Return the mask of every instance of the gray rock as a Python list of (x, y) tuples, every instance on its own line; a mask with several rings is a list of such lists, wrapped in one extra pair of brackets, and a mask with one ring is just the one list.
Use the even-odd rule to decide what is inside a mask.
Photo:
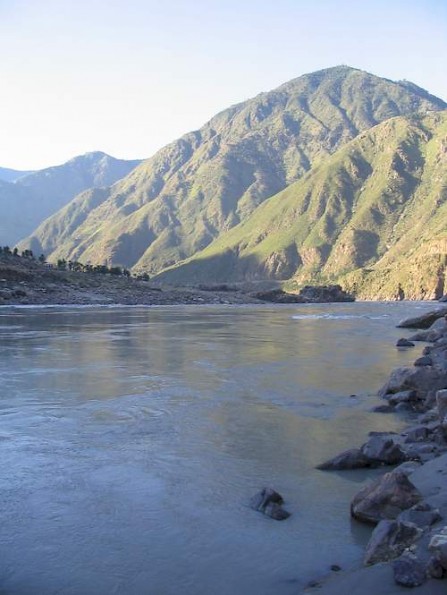
[(400, 585), (406, 587), (416, 587), (422, 585), (427, 579), (424, 565), (415, 555), (409, 552), (406, 552), (399, 558), (393, 562), (393, 573), (395, 582)]
[(426, 393), (429, 391), (437, 391), (447, 387), (447, 374), (443, 373), (433, 366), (424, 366), (413, 368), (401, 367), (393, 370), (387, 382), (379, 392), (379, 396), (386, 397), (387, 394), (392, 394), (409, 390), (417, 390), (419, 398), (421, 393)]
[(398, 403), (395, 407), (395, 411), (401, 413), (412, 412), (415, 410), (415, 406), (410, 403), (404, 402), (400, 402), (402, 403)]
[(401, 512), (417, 504), (422, 498), (421, 494), (404, 473), (400, 471), (393, 471), (384, 475), (368, 485), (362, 488), (354, 497), (351, 503), (351, 515), (358, 520), (363, 522), (376, 524), (382, 520), (388, 519), (391, 520), (396, 519)]
[(423, 442), (428, 440), (432, 432), (424, 425), (420, 425), (409, 429), (405, 432), (406, 436), (405, 442), (408, 443)]
[(411, 508), (402, 512), (398, 517), (398, 521), (409, 523), (412, 523), (421, 529), (427, 528), (438, 522), (442, 518), (439, 510), (434, 508), (426, 502), (420, 502)]
[(435, 321), (433, 323), (429, 328), (429, 330), (435, 330), (443, 334), (447, 334), (447, 320), (445, 316), (440, 318), (439, 318)]
[(401, 338), (397, 340), (396, 347), (414, 347), (415, 345), (415, 343), (405, 338)]
[(442, 435), (447, 439), (447, 390), (438, 390), (436, 393), (436, 403), (438, 411), (439, 418), (441, 430)]
[(442, 424), (447, 415), (447, 390), (438, 390), (436, 393), (436, 405), (437, 407), (439, 420)]
[(402, 472), (408, 477), (417, 469), (421, 468), (421, 464), (419, 461), (411, 460), (403, 463), (394, 469), (394, 472)]
[(320, 464), (315, 468), (322, 470), (347, 470), (367, 467), (371, 466), (371, 461), (363, 453), (361, 449), (350, 449), (343, 452), (331, 459)]
[(432, 336), (433, 331), (429, 331), (428, 330), (424, 331), (420, 331), (410, 336), (408, 340), (409, 340), (413, 342), (427, 342), (429, 341), (429, 337)]
[(271, 488), (265, 488), (253, 497), (250, 502), (251, 508), (264, 514), (275, 520), (283, 520), (289, 517), (290, 513), (283, 509), (282, 510), (283, 499), (281, 495)]
[(397, 326), (399, 328), (416, 328), (427, 329), (438, 319), (446, 315), (447, 313), (447, 308), (443, 307), (426, 313), (419, 316), (405, 319), (399, 322)]
[(287, 519), (290, 515), (290, 513), (284, 509), (283, 509), (281, 505), (277, 503), (271, 502), (266, 506), (262, 512), (267, 516), (275, 520), (283, 520)]
[(414, 366), (431, 366), (433, 365), (433, 361), (431, 357), (426, 355), (419, 358), (414, 362)]
[(432, 408), (426, 412), (418, 418), (420, 423), (423, 424), (432, 422), (438, 419), (438, 412), (437, 408)]
[(400, 445), (394, 442), (392, 438), (385, 436), (376, 435), (371, 437), (361, 448), (362, 453), (372, 462), (376, 462), (380, 464), (393, 465), (401, 463), (406, 460), (406, 456)]
[(445, 571), (442, 565), (438, 559), (433, 555), (429, 560), (426, 567), (426, 575), (430, 578), (441, 579), (445, 576)]
[(367, 545), (364, 560), (365, 565), (370, 565), (391, 560), (401, 555), (405, 549), (417, 541), (423, 533), (422, 529), (411, 523), (399, 521), (382, 520), (375, 528)]
[(390, 405), (394, 406), (402, 402), (407, 403), (413, 403), (418, 401), (418, 393), (414, 390), (404, 390), (406, 391), (401, 391), (391, 395), (387, 395)]
[(433, 535), (430, 541), (429, 546), (429, 551), (433, 553), (436, 558), (440, 563), (445, 570), (447, 570), (447, 526), (446, 526), (437, 533), (438, 534)]

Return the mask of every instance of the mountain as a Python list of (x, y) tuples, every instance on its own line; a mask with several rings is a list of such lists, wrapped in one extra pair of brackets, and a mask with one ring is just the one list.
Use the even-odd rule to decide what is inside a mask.
[(23, 171), (0, 167), (0, 181), (9, 182), (14, 182), (26, 175), (33, 173), (32, 171)]
[(82, 194), (39, 227), (22, 245), (38, 252), (42, 251), (53, 259), (61, 258), (119, 265), (156, 273), (195, 254), (231, 228), (246, 220), (262, 202), (289, 186), (362, 132), (390, 118), (416, 112), (423, 113), (444, 109), (447, 105), (411, 83), (390, 81), (356, 69), (340, 66), (301, 76), (269, 92), (229, 108), (213, 118), (199, 130), (186, 135), (161, 150), (112, 187), (100, 191), (92, 190)]
[(61, 208), (70, 201), (78, 194), (88, 188), (108, 186), (125, 176), (141, 162), (139, 160), (129, 161), (116, 159), (101, 152), (92, 152), (75, 158), (61, 165), (48, 168), (34, 172), (19, 178), (14, 183), (0, 182), (0, 244), (12, 246), (30, 233), (43, 221)]
[(292, 279), (299, 285), (308, 282), (341, 281), (346, 288), (364, 297), (389, 298), (397, 296), (400, 287), (408, 298), (439, 297), (444, 293), (444, 277), (447, 264), (447, 111), (390, 119), (364, 132), (316, 166), (300, 180), (264, 202), (247, 220), (223, 235), (188, 261), (162, 273), (159, 279), (171, 283), (189, 283), (235, 281), (263, 279)]

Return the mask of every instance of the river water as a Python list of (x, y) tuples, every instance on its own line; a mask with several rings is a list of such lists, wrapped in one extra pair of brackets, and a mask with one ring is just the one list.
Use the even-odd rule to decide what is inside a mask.
[[(331, 563), (346, 567), (359, 561), (369, 530), (349, 519), (349, 500), (367, 478), (364, 472), (327, 473), (315, 470), (314, 465), (344, 449), (362, 443), (370, 430), (398, 430), (405, 421), (397, 416), (369, 412), (379, 402), (374, 393), (386, 379), (392, 367), (413, 361), (418, 350), (398, 351), (393, 344), (403, 333), (393, 326), (399, 319), (434, 307), (426, 303), (359, 303), (330, 305), (71, 308), (0, 308), (0, 594), (5, 595), (276, 595), (297, 593), (308, 581), (328, 572)], [(283, 493), (291, 518), (278, 523), (248, 508), (250, 498), (266, 484)]]

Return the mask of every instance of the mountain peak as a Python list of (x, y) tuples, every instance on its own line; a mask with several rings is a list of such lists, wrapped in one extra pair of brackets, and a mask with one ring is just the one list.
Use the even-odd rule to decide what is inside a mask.
[(206, 247), (224, 232), (250, 217), (260, 204), (301, 178), (315, 166), (364, 131), (394, 117), (443, 109), (446, 104), (415, 87), (394, 82), (345, 65), (339, 65), (302, 76), (275, 89), (224, 110), (199, 129), (181, 137), (146, 160), (125, 178), (103, 191), (81, 194), (66, 208), (49, 220), (26, 241), (33, 251), (37, 245), (53, 259), (62, 258), (120, 265), (156, 273), (191, 256)]

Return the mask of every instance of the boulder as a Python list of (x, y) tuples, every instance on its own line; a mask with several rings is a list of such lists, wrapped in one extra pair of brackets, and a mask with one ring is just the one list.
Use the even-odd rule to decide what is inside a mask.
[(371, 462), (363, 453), (361, 449), (349, 449), (330, 459), (318, 465), (316, 468), (322, 470), (347, 470), (367, 467), (371, 466)]
[(447, 334), (447, 320), (446, 315), (442, 317), (437, 319), (429, 328), (429, 330), (435, 330), (443, 334)]
[(419, 425), (421, 426), (416, 426), (409, 429), (405, 432), (406, 437), (405, 440), (406, 443), (423, 442), (428, 440), (432, 432), (430, 431), (428, 427), (424, 425)]
[(283, 520), (289, 517), (290, 513), (283, 509), (282, 510), (283, 499), (281, 495), (271, 488), (265, 488), (253, 497), (250, 502), (251, 508), (264, 514), (275, 520)]
[(447, 416), (447, 390), (438, 390), (436, 393), (436, 405), (437, 407), (439, 420), (442, 424)]
[(400, 367), (393, 370), (387, 382), (379, 391), (379, 396), (387, 398), (386, 395), (400, 392), (408, 390), (415, 390), (419, 393), (425, 393), (429, 391), (436, 391), (447, 387), (447, 374), (443, 373), (433, 366), (423, 366), (414, 368)]
[(433, 553), (436, 558), (440, 563), (445, 570), (447, 570), (447, 526), (446, 526), (432, 537), (429, 543), (429, 551)]
[(436, 509), (426, 502), (421, 502), (403, 512), (398, 516), (398, 521), (413, 524), (421, 529), (424, 529), (430, 527), (442, 518), (438, 509)]
[(354, 497), (351, 503), (351, 515), (358, 520), (363, 522), (375, 524), (387, 519), (391, 520), (396, 519), (401, 512), (417, 504), (422, 498), (421, 494), (408, 478), (404, 472), (395, 470), (382, 476), (370, 484), (362, 488)]
[(367, 545), (364, 560), (365, 565), (370, 565), (391, 560), (401, 555), (405, 549), (417, 541), (423, 533), (422, 529), (411, 523), (399, 521), (382, 520), (375, 528)]
[(386, 397), (389, 401), (390, 405), (394, 406), (400, 403), (414, 403), (419, 400), (417, 391), (413, 390), (407, 390), (405, 391), (401, 391), (397, 393), (386, 395)]
[(439, 308), (419, 316), (405, 319), (399, 322), (397, 326), (399, 328), (408, 328), (427, 329), (438, 319), (446, 315), (447, 313), (447, 308)]
[(416, 587), (422, 585), (427, 579), (425, 567), (423, 563), (413, 554), (410, 552), (405, 552), (402, 556), (393, 562), (393, 573), (395, 582), (400, 585), (406, 587)]
[(439, 560), (433, 555), (429, 560), (426, 567), (426, 573), (429, 578), (442, 579), (446, 572), (443, 567)]
[(414, 334), (410, 336), (408, 340), (409, 340), (413, 342), (428, 342), (431, 335), (432, 331), (427, 330), (425, 331), (421, 331)]
[(415, 343), (405, 338), (401, 338), (397, 341), (396, 346), (399, 347), (414, 347), (415, 345)]
[(443, 437), (447, 439), (447, 390), (438, 390), (436, 393), (436, 403), (440, 424), (440, 430)]
[(414, 366), (431, 366), (433, 365), (433, 361), (431, 357), (427, 355), (425, 355), (419, 358), (414, 362)]
[(365, 457), (373, 463), (389, 465), (393, 465), (401, 463), (406, 460), (406, 456), (400, 445), (394, 442), (393, 439), (387, 436), (375, 435), (370, 438), (367, 443), (362, 446), (361, 451)]

